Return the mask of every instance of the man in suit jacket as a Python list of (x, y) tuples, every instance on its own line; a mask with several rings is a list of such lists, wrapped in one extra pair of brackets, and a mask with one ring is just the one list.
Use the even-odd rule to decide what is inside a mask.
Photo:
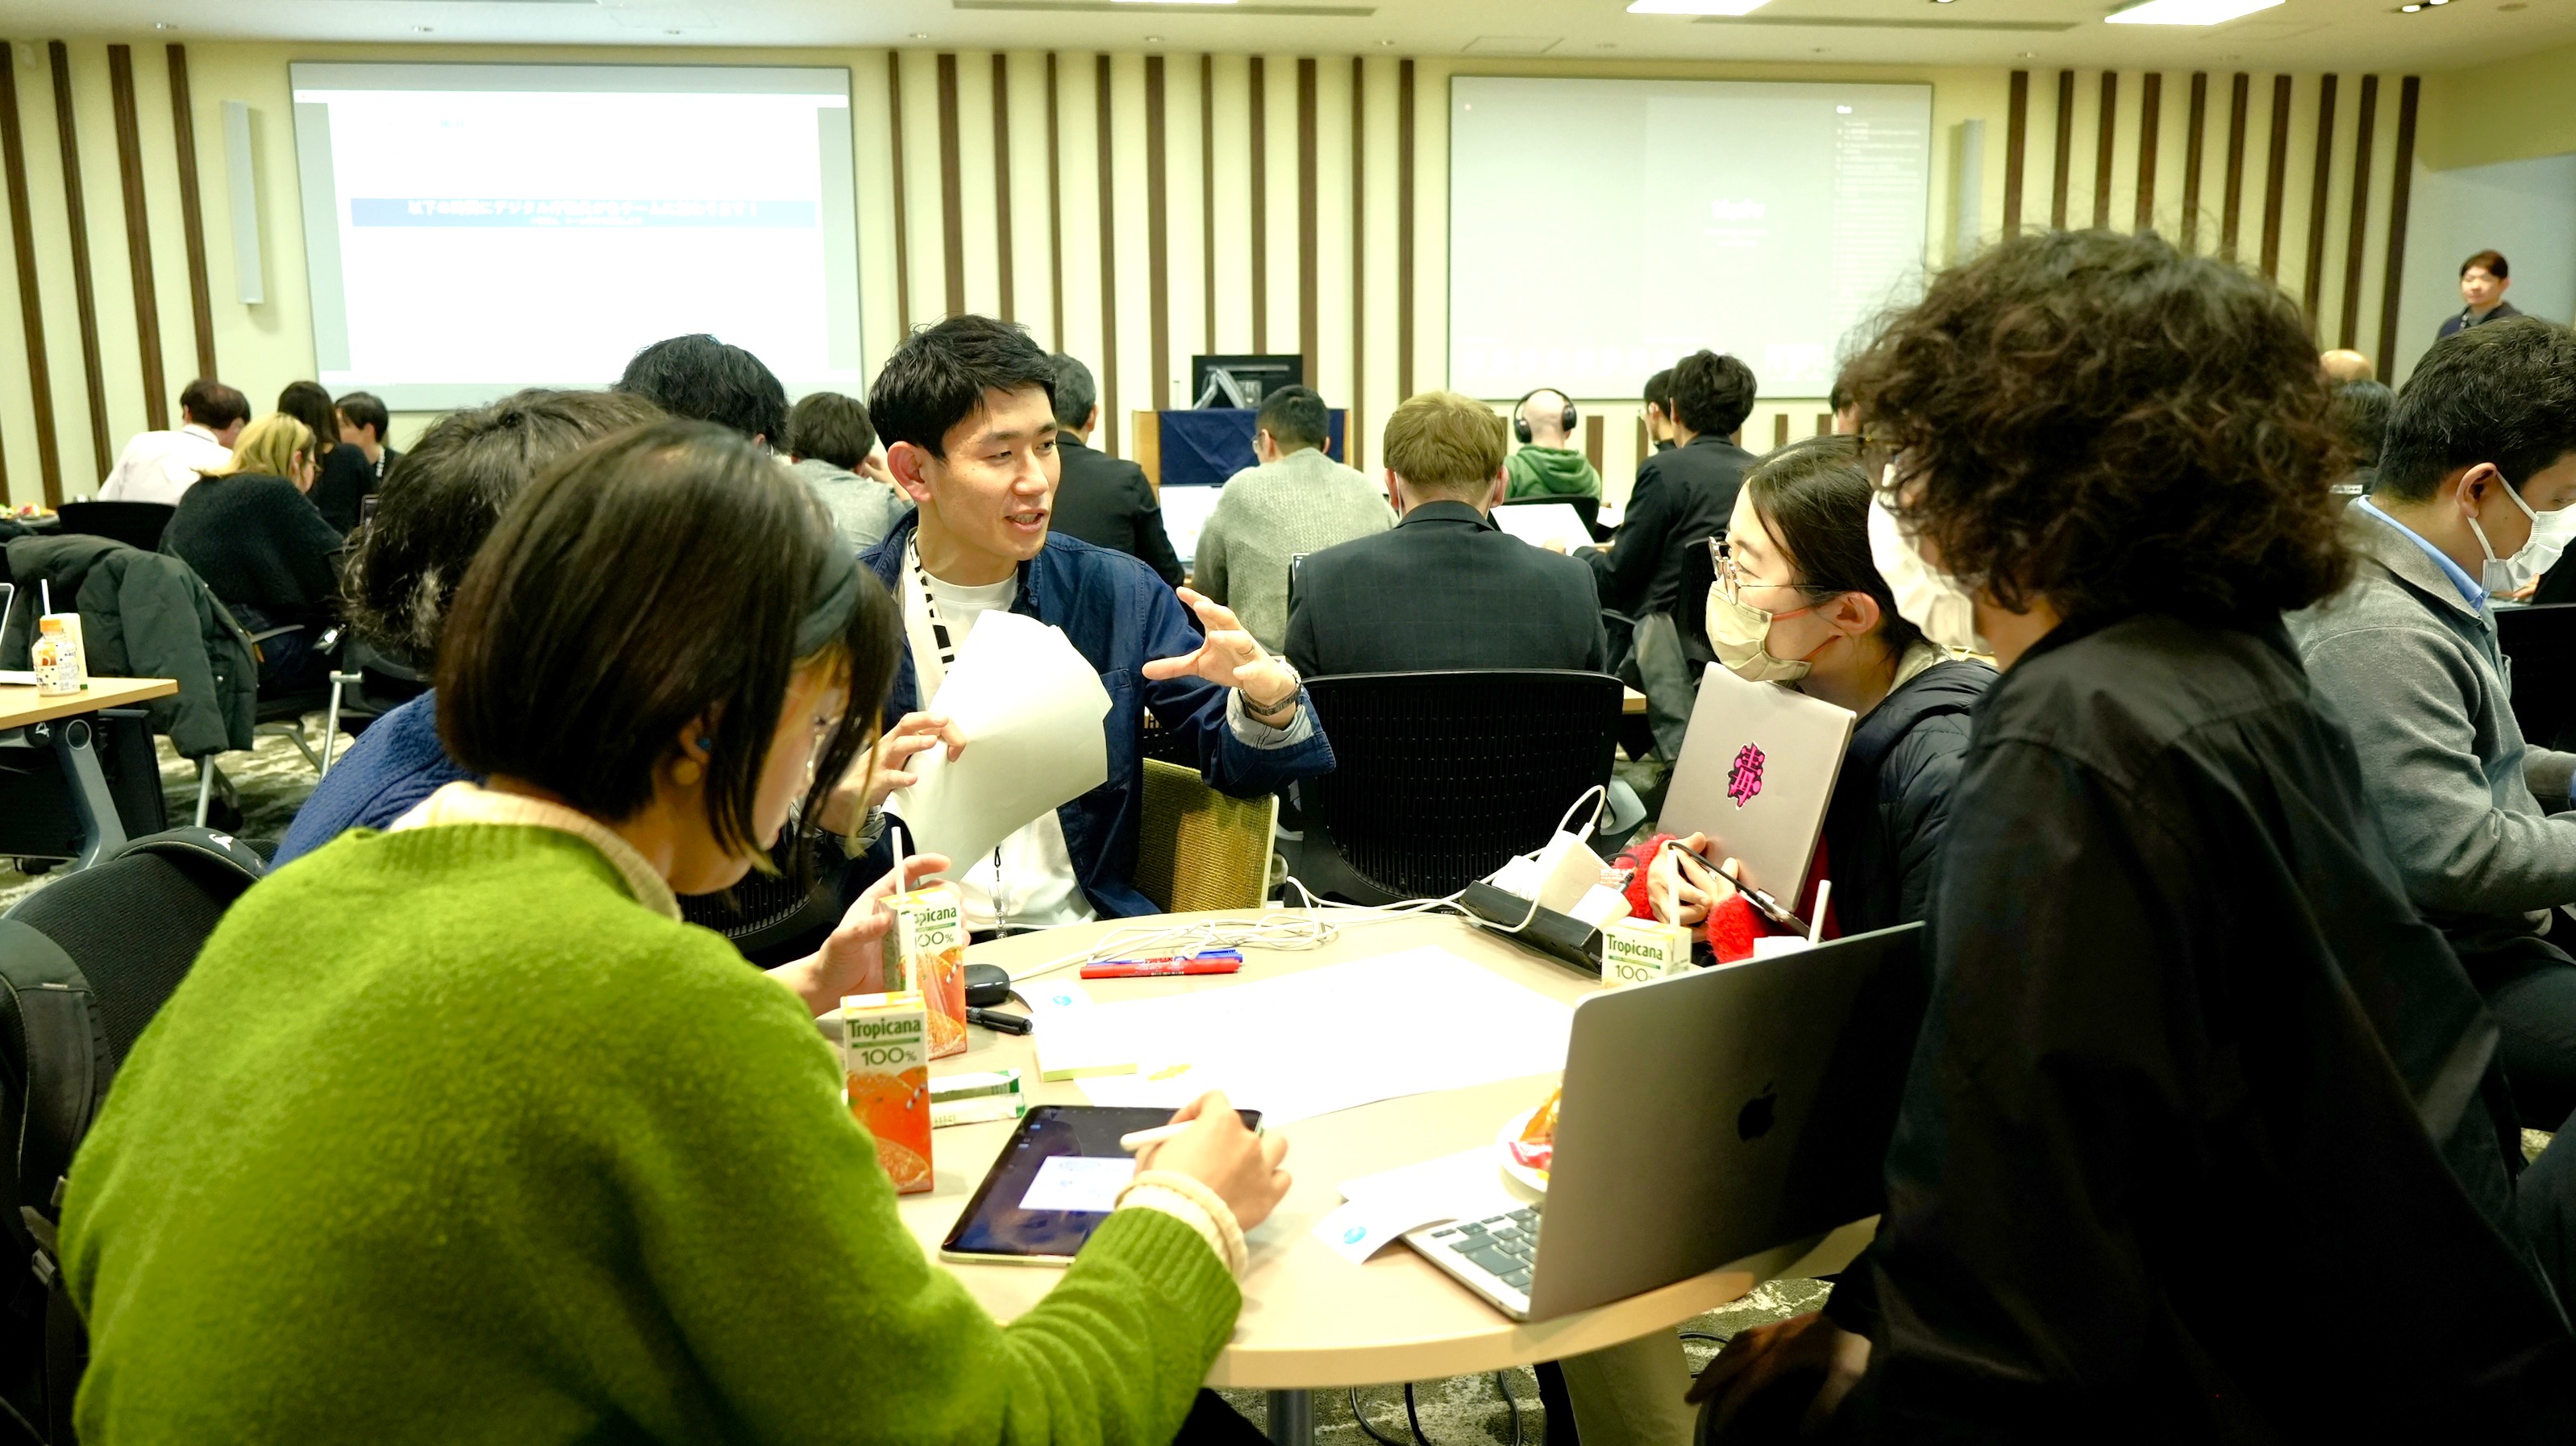
[(1681, 607), (1698, 605), (1680, 597), (1692, 551), (1726, 532), (1744, 475), (1757, 459), (1728, 440), (1750, 414), (1756, 391), (1755, 374), (1739, 359), (1702, 350), (1676, 364), (1671, 385), (1676, 448), (1649, 457), (1641, 466), (1618, 533), (1609, 549), (1584, 548), (1579, 553), (1592, 567), (1604, 607), (1638, 619), (1629, 659), (1621, 661), (1621, 674), (1647, 694), (1649, 717), (1661, 752), (1676, 758), (1696, 692), (1673, 614)]
[(1056, 400), (1060, 476), (1049, 531), (1135, 556), (1149, 565), (1168, 586), (1179, 587), (1186, 575), (1166, 535), (1154, 490), (1137, 464), (1100, 453), (1086, 445), (1099, 420), (1096, 383), (1087, 365), (1059, 352), (1052, 357), (1057, 371)]
[(1402, 403), (1386, 422), (1382, 446), (1390, 500), (1402, 519), (1393, 530), (1347, 541), (1307, 557), (1296, 575), (1288, 630), (1289, 660), (1305, 676), (1453, 669), (1607, 669), (1607, 645), (1590, 570), (1572, 558), (1521, 542), (1489, 521), (1506, 488), (1504, 422), (1486, 405), (1451, 392), (1433, 390)]

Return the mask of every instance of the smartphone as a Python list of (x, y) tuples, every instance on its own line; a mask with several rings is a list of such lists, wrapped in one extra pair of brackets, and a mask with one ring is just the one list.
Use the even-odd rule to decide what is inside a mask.
[(1765, 891), (1750, 885), (1718, 863), (1673, 841), (1666, 846), (1692, 859), (1737, 889), (1757, 912), (1774, 925), (1792, 931), (1802, 938), (1812, 934), (1810, 925), (1781, 904), (1779, 900)]
[[(1112, 1209), (1118, 1194), (1134, 1173), (1134, 1160), (1118, 1143), (1123, 1135), (1168, 1124), (1172, 1111), (1158, 1108), (1040, 1105), (1029, 1110), (941, 1244), (938, 1255), (945, 1261), (1067, 1266)], [(1237, 1111), (1247, 1128), (1258, 1128), (1259, 1111)]]

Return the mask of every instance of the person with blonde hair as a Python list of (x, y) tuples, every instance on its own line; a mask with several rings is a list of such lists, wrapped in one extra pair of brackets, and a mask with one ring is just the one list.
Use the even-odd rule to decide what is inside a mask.
[(1606, 670), (1608, 648), (1591, 571), (1580, 561), (1523, 542), (1498, 528), (1489, 516), (1508, 488), (1504, 420), (1485, 404), (1452, 392), (1432, 390), (1401, 403), (1385, 424), (1381, 453), (1388, 498), (1401, 520), (1393, 529), (1338, 544), (1304, 559), (1286, 629), (1290, 662), (1304, 675), (1471, 669)]
[(312, 429), (293, 416), (274, 412), (245, 426), (224, 469), (208, 473), (184, 494), (163, 535), (160, 551), (188, 562), (256, 643), (262, 692), (290, 691), (317, 682), (327, 661), (313, 645), (334, 614), (342, 538), (307, 497), (317, 475)]

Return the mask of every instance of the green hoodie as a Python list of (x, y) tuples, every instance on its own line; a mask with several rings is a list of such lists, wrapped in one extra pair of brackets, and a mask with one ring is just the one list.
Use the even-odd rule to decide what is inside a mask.
[(1507, 460), (1507, 501), (1554, 497), (1601, 497), (1603, 487), (1598, 473), (1582, 453), (1567, 449), (1528, 445), (1513, 451)]

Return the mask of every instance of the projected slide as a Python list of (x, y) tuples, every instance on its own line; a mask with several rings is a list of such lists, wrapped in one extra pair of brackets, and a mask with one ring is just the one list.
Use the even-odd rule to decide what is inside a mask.
[(300, 63), (290, 67), (319, 380), (331, 391), (367, 387), (400, 411), (473, 405), (523, 385), (607, 385), (640, 346), (673, 334), (707, 331), (758, 354), (793, 392), (859, 389), (859, 326), (848, 75), (843, 69)]
[(1930, 87), (1917, 85), (1457, 77), (1450, 92), (1450, 385), (1473, 396), (1504, 399), (1546, 385), (1583, 397), (1635, 397), (1647, 377), (1701, 346), (1736, 354), (1753, 367), (1766, 397), (1823, 397), (1830, 388), (1837, 345), (1849, 329), (1921, 285), (1929, 199)]

